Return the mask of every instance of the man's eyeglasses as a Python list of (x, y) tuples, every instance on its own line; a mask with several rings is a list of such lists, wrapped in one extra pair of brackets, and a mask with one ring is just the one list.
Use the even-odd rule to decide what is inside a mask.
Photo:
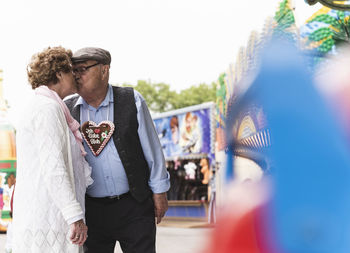
[(92, 65), (83, 67), (81, 67), (73, 68), (73, 73), (76, 74), (83, 74), (90, 68), (100, 64), (99, 62)]

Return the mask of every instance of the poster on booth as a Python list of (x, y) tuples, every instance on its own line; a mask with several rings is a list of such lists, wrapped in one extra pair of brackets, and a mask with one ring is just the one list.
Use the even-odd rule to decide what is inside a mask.
[(16, 159), (15, 136), (15, 132), (12, 126), (8, 124), (2, 122), (0, 116), (0, 180), (0, 232), (6, 231), (8, 223), (10, 222), (11, 218), (10, 212), (11, 208), (10, 203), (13, 190), (16, 178)]
[[(159, 116), (154, 119), (155, 126), (163, 149), (164, 154), (167, 159), (191, 155), (202, 155), (211, 153), (211, 108), (205, 108), (191, 111), (183, 112), (185, 110), (178, 110), (165, 114), (166, 116)], [(183, 113), (176, 113), (181, 111)]]
[(7, 218), (5, 213), (10, 211), (10, 199), (12, 195), (12, 192), (14, 188), (15, 176), (15, 172), (1, 172), (1, 169), (0, 172), (0, 213), (2, 214), (2, 218)]

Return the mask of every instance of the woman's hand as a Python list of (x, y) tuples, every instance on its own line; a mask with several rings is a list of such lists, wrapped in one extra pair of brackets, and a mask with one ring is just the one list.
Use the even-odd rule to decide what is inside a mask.
[(87, 233), (88, 229), (83, 220), (82, 219), (75, 222), (70, 225), (70, 239), (72, 243), (81, 246), (83, 245), (87, 238)]

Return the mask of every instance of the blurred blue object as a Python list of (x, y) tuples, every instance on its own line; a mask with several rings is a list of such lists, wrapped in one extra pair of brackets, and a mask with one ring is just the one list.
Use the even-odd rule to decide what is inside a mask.
[(227, 157), (226, 166), (225, 177), (226, 183), (228, 183), (232, 181), (234, 177), (233, 171), (233, 155), (232, 146), (229, 146), (227, 149)]
[(272, 141), (272, 145), (264, 154), (273, 161), (275, 169), (272, 174), (274, 193), (270, 205), (269, 220), (273, 221), (270, 228), (275, 234), (276, 243), (280, 245), (284, 252), (297, 253), (341, 253), (350, 252), (350, 159), (349, 146), (335, 117), (313, 84), (312, 77), (307, 71), (305, 61), (294, 46), (281, 42), (275, 42), (264, 50), (260, 72), (248, 90), (239, 100), (229, 117), (228, 128), (236, 113), (245, 105), (253, 101), (258, 103), (263, 107), (266, 114)]

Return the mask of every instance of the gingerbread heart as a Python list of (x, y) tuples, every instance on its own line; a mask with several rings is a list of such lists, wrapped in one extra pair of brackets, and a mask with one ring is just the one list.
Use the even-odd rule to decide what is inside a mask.
[(114, 131), (115, 127), (113, 123), (114, 122), (107, 121), (103, 121), (98, 124), (98, 126), (95, 122), (91, 121), (88, 121), (83, 124), (81, 128), (83, 137), (94, 155), (97, 156), (100, 154), (110, 139)]

